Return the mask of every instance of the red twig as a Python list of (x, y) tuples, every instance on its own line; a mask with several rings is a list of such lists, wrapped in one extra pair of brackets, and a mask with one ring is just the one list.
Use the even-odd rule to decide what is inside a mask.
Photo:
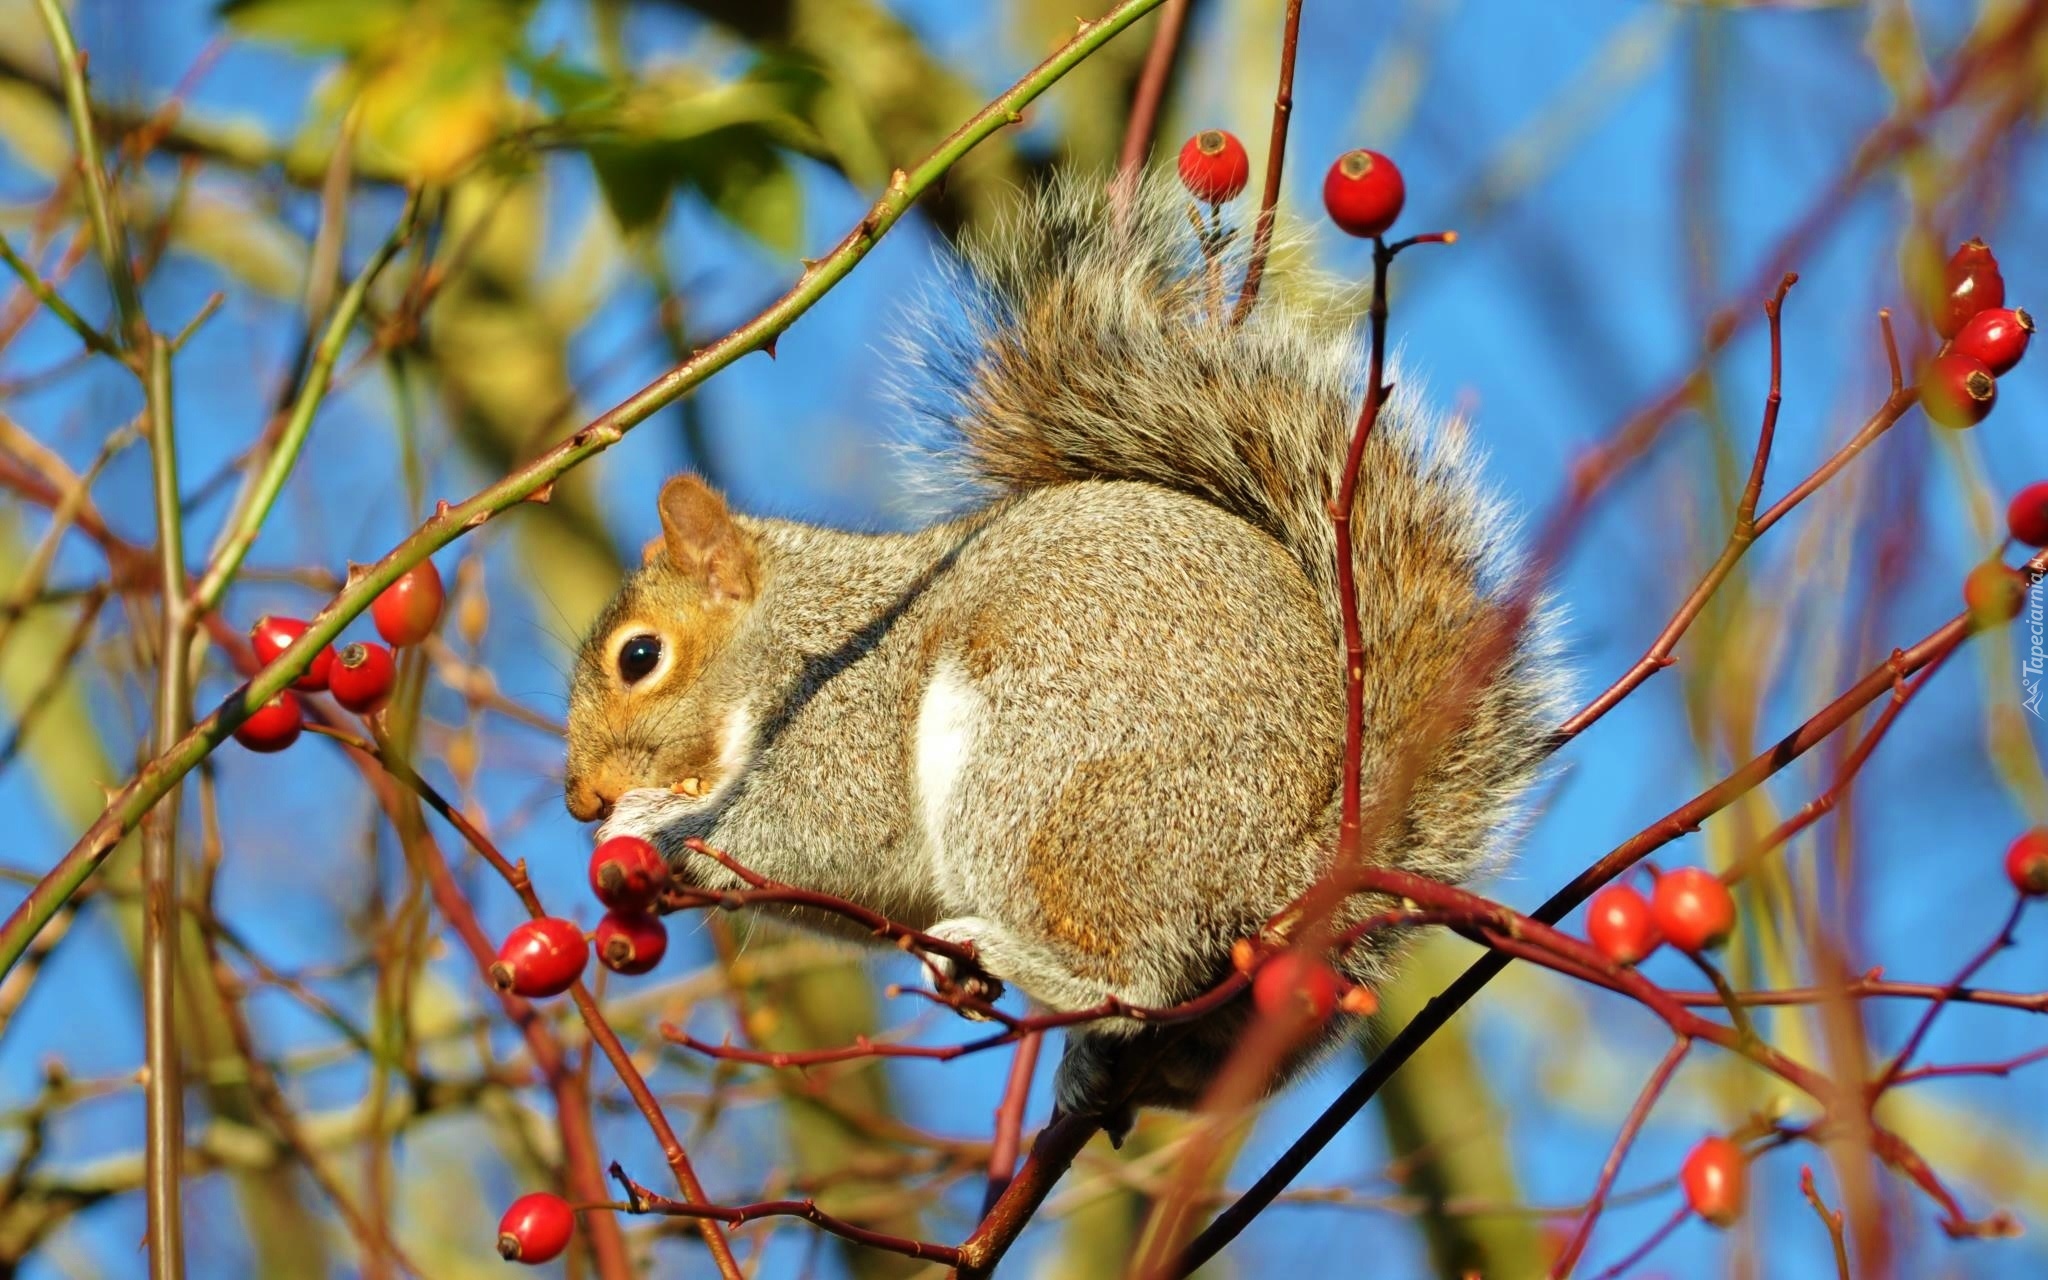
[(626, 1205), (613, 1206), (631, 1214), (654, 1214), (735, 1225), (770, 1217), (799, 1217), (829, 1233), (871, 1248), (957, 1267), (961, 1263), (962, 1251), (949, 1245), (925, 1242), (866, 1229), (827, 1213), (809, 1199), (760, 1202), (737, 1206), (724, 1206), (696, 1201), (680, 1201), (655, 1193), (628, 1177), (617, 1162), (610, 1164), (610, 1174), (626, 1192)]
[[(1592, 701), (1565, 721), (1552, 739), (1552, 748), (1561, 747), (1600, 719), (1655, 674), (1671, 665), (1677, 645), (1756, 540), (1900, 420), (1918, 401), (1917, 389), (1903, 386), (1888, 312), (1880, 312), (1881, 330), (1893, 373), (1886, 399), (1850, 440), (1760, 516), (1756, 514), (1781, 402), (1782, 366), (1781, 314), (1784, 297), (1798, 276), (1788, 272), (1764, 308), (1770, 326), (1771, 380), (1750, 474), (1723, 549), (1639, 661)], [(1538, 562), (1547, 562), (1562, 543), (1562, 533), (1575, 525), (1575, 512), (1568, 508), (1545, 542), (1550, 549)]]
[(1675, 1040), (1639, 1094), (1601, 1170), (1597, 1183), (1571, 1240), (1550, 1271), (1551, 1280), (1562, 1280), (1570, 1275), (1587, 1245), (1626, 1154), (1690, 1048), (1693, 1041), (1681, 1035)]
[(979, 1280), (990, 1273), (1031, 1219), (1052, 1188), (1098, 1129), (1096, 1121), (1088, 1116), (1070, 1115), (1059, 1118), (1039, 1133), (1026, 1160), (994, 1206), (960, 1248), (959, 1280)]
[[(1282, 183), (1285, 154), (1292, 108), (1292, 90), (1303, 0), (1288, 0), (1282, 39), (1281, 55), (1262, 196), (1246, 272), (1230, 323), (1243, 324), (1256, 302), (1270, 249)], [(1381, 306), (1381, 294), (1376, 290), (1374, 305)]]
[(1903, 1071), (1891, 1082), (1893, 1087), (1920, 1080), (1972, 1076), (2006, 1076), (2016, 1070), (2048, 1059), (2048, 1047), (2031, 1051), (2012, 1058), (1990, 1062), (1927, 1066)]
[(1190, 0), (1167, 0), (1161, 10), (1133, 98), (1122, 144), (1112, 192), (1113, 204), (1120, 217), (1134, 191), (1156, 134), (1158, 114), (1179, 53)]
[(995, 1139), (991, 1149), (988, 1166), (988, 1183), (982, 1210), (984, 1215), (992, 1211), (1012, 1179), (1020, 1146), (1025, 1113), (1042, 1043), (1042, 1033), (1034, 1031), (1026, 1034), (1019, 1042), (996, 1118)]
[(1652, 1252), (1693, 1214), (1688, 1206), (1682, 1206), (1635, 1249), (1597, 1276), (1593, 1280), (1616, 1280), (1627, 1273)]
[(751, 887), (744, 891), (726, 891), (686, 887), (672, 888), (664, 897), (664, 907), (675, 909), (713, 906), (729, 910), (751, 905), (786, 905), (802, 907), (837, 916), (862, 925), (875, 937), (887, 939), (916, 954), (940, 956), (979, 973), (979, 960), (972, 948), (940, 939), (898, 923), (879, 912), (847, 899), (778, 882), (749, 868), (725, 852), (697, 839), (685, 841), (688, 850), (714, 859)]
[(1830, 1235), (1836, 1266), (1838, 1280), (1850, 1280), (1851, 1275), (1848, 1252), (1843, 1227), (1844, 1218), (1841, 1212), (1828, 1209), (1819, 1195), (1811, 1165), (1801, 1167), (1800, 1182), (1801, 1191)]
[(1969, 959), (1926, 1009), (1912, 1032), (1890, 1063), (1871, 1086), (1871, 1095), (1873, 1099), (1895, 1083), (1923, 1042), (1937, 1017), (1974, 974), (2001, 951), (2013, 945), (2015, 929), (2028, 901), (2027, 897), (2016, 894), (2012, 906), (1995, 936)]
[(1898, 719), (1905, 706), (1932, 677), (1954, 651), (1954, 647), (1937, 654), (1921, 672), (1910, 681), (1899, 679), (1885, 708), (1840, 763), (1828, 787), (1766, 836), (1754, 849), (1737, 859), (1722, 874), (1722, 879), (1731, 885), (1740, 881), (1764, 859), (1844, 802), (1856, 777)]
[(850, 1045), (811, 1050), (769, 1051), (701, 1041), (672, 1025), (664, 1024), (660, 1032), (668, 1041), (716, 1060), (738, 1062), (777, 1068), (804, 1068), (869, 1058), (896, 1058), (946, 1061), (1012, 1044), (1043, 1032), (1113, 1018), (1163, 1025), (1194, 1021), (1209, 1015), (1242, 993), (1250, 982), (1243, 974), (1232, 974), (1207, 991), (1178, 1005), (1158, 1009), (1132, 1005), (1113, 997), (1082, 1009), (1022, 1017), (983, 1004), (913, 988), (901, 989), (901, 994), (928, 998), (957, 1012), (971, 1010), (1003, 1025), (1004, 1030), (976, 1040), (941, 1046), (905, 1045), (859, 1037)]

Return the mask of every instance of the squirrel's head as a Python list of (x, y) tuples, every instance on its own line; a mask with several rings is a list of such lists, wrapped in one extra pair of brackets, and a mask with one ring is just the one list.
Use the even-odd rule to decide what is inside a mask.
[(627, 580), (582, 642), (571, 684), (564, 799), (571, 813), (583, 822), (607, 817), (622, 793), (645, 788), (671, 789), (680, 797), (707, 797), (737, 770), (744, 745), (745, 689), (727, 689), (718, 663), (746, 619), (759, 590), (759, 569), (754, 542), (714, 490), (694, 475), (677, 475), (664, 484), (658, 503), (662, 534), (645, 545), (642, 567)]

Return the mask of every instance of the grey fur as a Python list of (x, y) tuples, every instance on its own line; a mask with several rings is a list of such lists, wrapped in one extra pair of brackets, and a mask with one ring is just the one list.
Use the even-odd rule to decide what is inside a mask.
[[(862, 902), (908, 924), (974, 943), (987, 969), (1055, 1009), (1083, 1008), (1107, 995), (1158, 1007), (1196, 996), (1229, 971), (1232, 942), (1252, 935), (1327, 869), (1336, 828), (1343, 706), (1333, 534), (1327, 511), (1359, 399), (1362, 368), (1342, 292), (1277, 260), (1259, 307), (1241, 328), (1223, 322), (1180, 195), (1151, 183), (1119, 223), (1096, 185), (1068, 179), (981, 245), (954, 290), (965, 314), (923, 333), (908, 375), (914, 400), (984, 496), (970, 513), (911, 535), (869, 536), (735, 516), (687, 482), (663, 493), (667, 544), (628, 582), (585, 644), (572, 686), (569, 795), (579, 813), (611, 807), (604, 831), (654, 838), (694, 881), (731, 886), (730, 873), (680, 847), (700, 835), (767, 875)], [(1444, 689), (1473, 674), (1473, 648), (1515, 563), (1459, 432), (1430, 421), (1405, 387), (1389, 403), (1368, 449), (1353, 524), (1367, 661), (1364, 759), (1371, 857), (1452, 881), (1473, 872), (1536, 772), (1560, 688), (1541, 618), (1466, 698), (1444, 702)], [(1109, 1022), (1073, 1034), (1059, 1079), (1061, 1106), (1108, 1111), (1113, 1090), (1137, 1104), (1192, 1105), (1227, 1055), (1243, 1020), (1235, 1009), (1170, 1034)], [(607, 639), (638, 626), (664, 637), (675, 665), (645, 687), (627, 687), (612, 668)], [(1355, 951), (1344, 967), (1355, 981), (1387, 981), (1394, 953), (1384, 943)], [(673, 795), (668, 783), (703, 777), (710, 794)], [(745, 741), (727, 740), (744, 706)]]

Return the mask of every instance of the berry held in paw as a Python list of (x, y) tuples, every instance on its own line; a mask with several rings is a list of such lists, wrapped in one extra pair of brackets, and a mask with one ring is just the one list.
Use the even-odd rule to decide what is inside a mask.
[(590, 885), (598, 900), (615, 911), (643, 911), (651, 907), (669, 880), (669, 867), (653, 844), (639, 837), (627, 835), (610, 838), (599, 844), (593, 852), (589, 870)]

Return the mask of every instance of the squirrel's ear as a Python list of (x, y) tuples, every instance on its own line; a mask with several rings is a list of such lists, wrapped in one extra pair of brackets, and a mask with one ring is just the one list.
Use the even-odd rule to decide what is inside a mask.
[[(734, 520), (721, 496), (696, 475), (680, 474), (669, 479), (660, 491), (659, 510), (663, 534), (658, 547), (675, 570), (699, 584), (713, 602), (741, 602), (752, 599), (756, 588), (755, 560), (749, 540)], [(648, 545), (650, 559), (656, 544)]]

